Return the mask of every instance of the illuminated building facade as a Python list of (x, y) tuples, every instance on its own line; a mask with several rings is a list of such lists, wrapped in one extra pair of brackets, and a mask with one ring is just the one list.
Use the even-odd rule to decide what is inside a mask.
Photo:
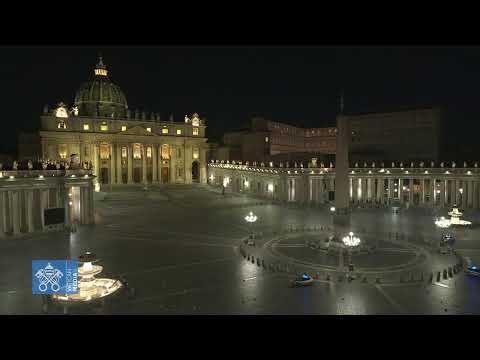
[[(480, 170), (477, 162), (460, 164), (439, 162), (427, 162), (406, 163), (398, 162), (381, 163), (377, 162), (350, 163), (348, 174), (349, 204), (386, 205), (399, 202), (405, 205), (420, 207), (451, 207), (456, 204), (461, 208), (480, 209)], [(297, 202), (307, 204), (316, 204), (333, 203), (335, 199), (335, 180), (336, 176), (334, 164), (325, 164), (311, 161), (302, 163), (288, 163), (240, 162), (212, 161), (208, 167), (208, 180), (211, 185), (227, 184), (227, 191), (261, 197), (283, 202)]]
[(167, 121), (161, 121), (159, 113), (130, 112), (124, 92), (110, 80), (107, 68), (100, 57), (94, 69), (92, 79), (82, 84), (75, 96), (74, 105), (70, 108), (62, 103), (52, 110), (46, 106), (41, 117), (41, 129), (40, 133), (42, 157), (46, 159), (58, 160), (67, 159), (73, 154), (78, 156), (83, 168), (92, 167), (93, 173), (101, 184), (166, 183), (175, 183), (188, 184), (193, 182), (206, 183), (206, 154), (205, 121), (196, 114), (187, 117), (181, 122), (174, 122), (172, 117)]

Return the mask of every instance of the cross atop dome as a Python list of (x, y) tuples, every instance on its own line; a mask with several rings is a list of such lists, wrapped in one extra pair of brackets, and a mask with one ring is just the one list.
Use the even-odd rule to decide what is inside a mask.
[(96, 76), (107, 76), (108, 73), (105, 65), (103, 62), (103, 58), (100, 52), (99, 54), (99, 58), (94, 71)]

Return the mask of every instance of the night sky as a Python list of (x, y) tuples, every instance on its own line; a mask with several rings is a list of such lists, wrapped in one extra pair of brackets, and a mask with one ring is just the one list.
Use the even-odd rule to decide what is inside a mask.
[(54, 105), (62, 100), (71, 106), (78, 87), (92, 76), (98, 53), (102, 53), (110, 78), (124, 91), (130, 108), (158, 112), (165, 121), (172, 112), (177, 122), (186, 114), (196, 112), (207, 119), (207, 137), (218, 137), (225, 131), (243, 127), (252, 115), (262, 115), (270, 119), (302, 126), (317, 127), (334, 125), (341, 87), (345, 89), (345, 112), (350, 113), (389, 110), (405, 107), (444, 106), (448, 112), (448, 142), (466, 149), (475, 142), (479, 129), (480, 47), (292, 47), (264, 46), (134, 47), (68, 47), (0, 47), (0, 96), (2, 107), (2, 124), (0, 152), (15, 152), (18, 131), (38, 129), (44, 103)]

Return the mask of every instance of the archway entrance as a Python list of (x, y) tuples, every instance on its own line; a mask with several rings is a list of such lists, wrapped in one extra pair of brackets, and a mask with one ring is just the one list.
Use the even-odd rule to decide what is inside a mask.
[(101, 172), (100, 176), (101, 180), (100, 178), (102, 184), (108, 184), (109, 181), (108, 176), (109, 169), (107, 168), (101, 168)]
[(192, 182), (199, 182), (200, 179), (198, 178), (200, 177), (199, 170), (199, 165), (198, 161), (194, 161), (193, 163), (192, 161)]
[(141, 181), (141, 168), (136, 167), (136, 168), (133, 169), (133, 181), (136, 183), (140, 183)]
[(169, 168), (167, 167), (162, 167), (161, 171), (162, 183), (169, 183)]

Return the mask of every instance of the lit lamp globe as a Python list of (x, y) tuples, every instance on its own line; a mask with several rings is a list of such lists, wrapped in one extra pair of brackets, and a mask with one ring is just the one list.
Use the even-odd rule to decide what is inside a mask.
[(254, 236), (253, 227), (254, 222), (257, 220), (257, 216), (252, 213), (254, 212), (250, 212), (246, 217), (245, 215), (245, 219), (249, 224), (250, 222), (251, 229), (251, 233), (250, 238), (247, 243), (249, 245), (253, 245), (253, 240)]
[(359, 237), (355, 237), (352, 231), (351, 233), (350, 231), (349, 235), (342, 238), (342, 242), (348, 247), (351, 248), (358, 246), (360, 243), (361, 242)]

